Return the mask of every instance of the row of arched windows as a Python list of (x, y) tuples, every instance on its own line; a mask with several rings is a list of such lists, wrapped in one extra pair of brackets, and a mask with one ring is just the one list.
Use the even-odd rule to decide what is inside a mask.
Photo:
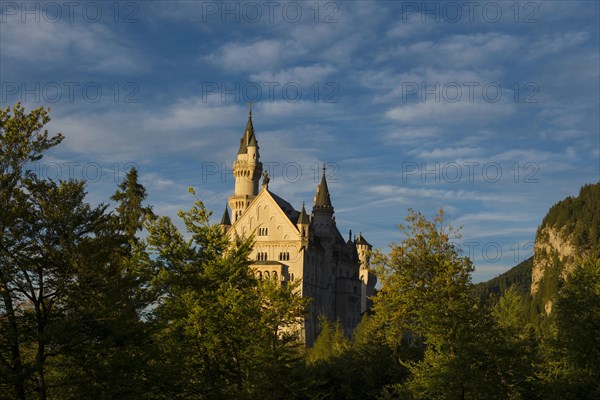
[[(267, 261), (268, 259), (267, 252), (257, 252), (256, 259), (258, 261)], [(290, 259), (290, 253), (288, 252), (280, 252), (279, 255), (279, 261), (289, 261)]]
[[(256, 274), (257, 278), (260, 279), (269, 279), (278, 280), (278, 275), (277, 271), (267, 271), (261, 272), (263, 271), (257, 271)], [(283, 277), (282, 275), (282, 279), (283, 281)]]

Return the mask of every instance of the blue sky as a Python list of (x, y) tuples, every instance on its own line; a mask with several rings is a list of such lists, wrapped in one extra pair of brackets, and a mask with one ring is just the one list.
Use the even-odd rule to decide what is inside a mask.
[(52, 107), (51, 132), (62, 131), (67, 139), (33, 168), (46, 177), (87, 177), (89, 202), (106, 201), (129, 166), (137, 165), (156, 213), (172, 216), (194, 202), (186, 187), (193, 186), (217, 220), (233, 188), (231, 167), (246, 121), (249, 101), (253, 102), (254, 122), (262, 160), (271, 175), (270, 189), (300, 208), (303, 201), (311, 206), (322, 162), (327, 162), (330, 192), (340, 232), (359, 231), (376, 247), (385, 249), (389, 242), (402, 239), (397, 228), (411, 207), (431, 217), (442, 206), (453, 225), (462, 226), (462, 238), (457, 241), (476, 264), (475, 281), (491, 278), (530, 256), (536, 229), (550, 206), (567, 196), (577, 194), (581, 185), (600, 181), (599, 3), (590, 1), (485, 2), (263, 1), (225, 2), (200, 1), (4, 2), (0, 5), (0, 98), (3, 108), (20, 100), (29, 108), (40, 105)]

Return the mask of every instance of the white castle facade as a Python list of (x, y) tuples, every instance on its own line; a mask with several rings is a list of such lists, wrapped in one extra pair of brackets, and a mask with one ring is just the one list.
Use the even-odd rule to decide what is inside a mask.
[[(234, 194), (227, 198), (232, 217), (226, 207), (221, 224), (231, 237), (248, 237), (254, 233), (255, 243), (251, 257), (253, 261), (252, 267), (259, 279), (273, 279), (285, 284), (292, 281), (301, 280), (300, 294), (311, 299), (308, 316), (301, 328), (305, 343), (310, 347), (318, 334), (318, 316), (323, 315), (330, 320), (340, 322), (347, 336), (351, 336), (361, 317), (369, 308), (368, 297), (375, 293), (376, 276), (368, 270), (371, 245), (359, 234), (357, 238), (345, 240), (336, 226), (334, 212), (325, 176), (325, 167), (315, 195), (311, 215), (307, 214), (304, 204), (299, 212), (289, 203), (269, 190), (267, 173), (262, 174), (258, 143), (255, 135), (250, 111), (247, 123), (233, 167), (235, 182)], [(259, 182), (262, 175), (263, 183), (259, 189)]]

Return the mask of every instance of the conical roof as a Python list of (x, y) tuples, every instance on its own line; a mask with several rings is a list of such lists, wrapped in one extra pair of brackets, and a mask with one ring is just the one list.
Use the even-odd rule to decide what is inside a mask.
[(231, 222), (229, 214), (227, 205), (226, 204), (225, 209), (220, 224), (223, 225), (230, 226), (231, 224)]
[(308, 224), (310, 223), (309, 218), (306, 212), (304, 204), (303, 204), (301, 212), (298, 218), (297, 224)]
[(252, 120), (252, 113), (250, 110), (247, 123), (244, 134), (240, 140), (240, 147), (237, 154), (247, 154), (247, 147), (257, 147), (257, 143), (254, 131)]
[(325, 174), (326, 170), (325, 163), (323, 163), (323, 170), (321, 182), (317, 188), (317, 192), (315, 198), (315, 207), (332, 207), (330, 196), (326, 180)]

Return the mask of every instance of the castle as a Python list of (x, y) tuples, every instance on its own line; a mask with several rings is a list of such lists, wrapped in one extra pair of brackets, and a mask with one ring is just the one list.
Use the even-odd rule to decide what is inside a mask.
[[(252, 267), (258, 278), (278, 280), (282, 284), (301, 279), (300, 294), (311, 299), (308, 316), (300, 330), (306, 345), (311, 346), (318, 333), (318, 316), (323, 315), (332, 321), (339, 320), (347, 336), (351, 336), (361, 317), (369, 308), (368, 297), (374, 294), (376, 278), (369, 270), (369, 260), (372, 247), (360, 234), (352, 240), (351, 231), (346, 242), (336, 226), (334, 211), (326, 179), (324, 165), (321, 181), (317, 188), (311, 215), (307, 214), (305, 207), (298, 211), (288, 202), (269, 190), (269, 179), (267, 173), (262, 174), (262, 164), (259, 157), (259, 148), (252, 122), (251, 110), (233, 167), (235, 182), (234, 194), (227, 198), (232, 217), (226, 207), (220, 224), (232, 238), (236, 236), (245, 237), (255, 234), (255, 244), (251, 257), (254, 261)], [(263, 176), (262, 183), (259, 191), (259, 179)]]

